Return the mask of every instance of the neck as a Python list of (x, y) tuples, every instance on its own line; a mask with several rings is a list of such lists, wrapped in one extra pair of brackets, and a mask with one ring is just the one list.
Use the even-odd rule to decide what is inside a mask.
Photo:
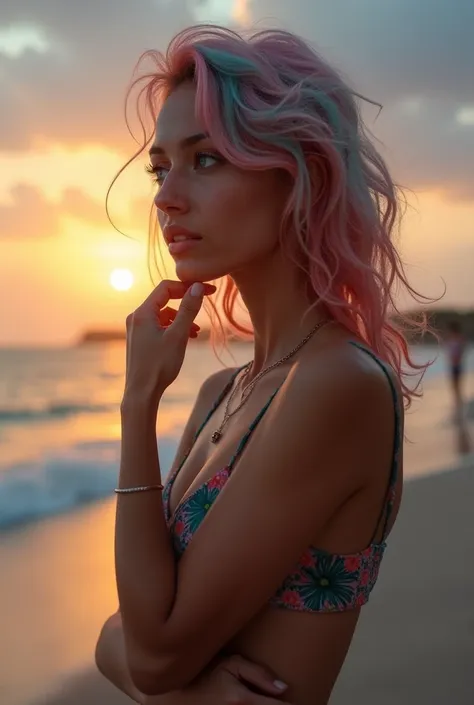
[(302, 285), (302, 278), (295, 265), (285, 258), (279, 248), (273, 255), (232, 274), (232, 278), (238, 288), (249, 313), (254, 331), (254, 360), (251, 374), (252, 378), (262, 370), (290, 352), (311, 330), (317, 323), (327, 317), (319, 306), (315, 306), (308, 312), (311, 304)]

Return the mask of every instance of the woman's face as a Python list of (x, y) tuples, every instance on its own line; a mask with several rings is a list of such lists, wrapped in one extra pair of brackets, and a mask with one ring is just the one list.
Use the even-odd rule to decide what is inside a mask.
[(189, 82), (181, 85), (168, 97), (158, 117), (154, 144), (150, 151), (151, 166), (159, 186), (155, 199), (160, 226), (171, 255), (175, 261), (177, 277), (183, 281), (209, 281), (241, 270), (264, 259), (277, 247), (282, 214), (289, 190), (288, 177), (280, 170), (253, 171), (238, 169), (221, 156), (195, 116), (195, 87)]

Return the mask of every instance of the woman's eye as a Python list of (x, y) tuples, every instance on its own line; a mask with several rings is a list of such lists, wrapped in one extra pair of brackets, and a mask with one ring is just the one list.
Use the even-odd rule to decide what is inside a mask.
[(149, 164), (146, 168), (146, 172), (152, 176), (152, 181), (160, 185), (163, 183), (170, 168), (164, 166), (156, 165), (154, 166)]
[[(194, 158), (194, 169), (200, 169), (205, 170), (223, 161), (220, 157), (216, 155), (207, 153), (197, 153)], [(171, 168), (171, 165), (154, 165), (150, 164), (145, 167), (147, 173), (151, 175), (153, 182), (161, 186), (168, 174)]]
[(204, 153), (197, 153), (196, 156), (196, 165), (200, 168), (205, 169), (215, 165), (220, 159), (215, 155)]
[(158, 166), (154, 168), (153, 172), (154, 176), (154, 180), (157, 184), (161, 185), (164, 181), (166, 177), (169, 170), (168, 168), (162, 166)]

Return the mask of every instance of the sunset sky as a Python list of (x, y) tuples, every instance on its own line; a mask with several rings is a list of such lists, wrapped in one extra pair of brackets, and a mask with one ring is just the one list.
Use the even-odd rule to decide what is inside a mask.
[[(121, 326), (127, 313), (147, 294), (151, 286), (146, 266), (146, 230), (152, 187), (139, 162), (117, 184), (110, 204), (116, 225), (136, 239), (127, 238), (114, 230), (105, 217), (104, 202), (107, 185), (135, 148), (122, 116), (125, 92), (138, 56), (147, 48), (165, 48), (174, 32), (197, 21), (267, 25), (294, 29), (312, 42), (347, 75), (360, 92), (385, 106), (378, 118), (376, 109), (366, 112), (368, 126), (383, 143), (383, 150), (396, 179), (414, 192), (403, 232), (402, 250), (413, 284), (431, 296), (440, 295), (446, 282), (445, 305), (474, 306), (474, 43), (472, 39), (474, 4), (471, 0), (155, 0), (41, 0), (2, 0), (0, 10), (0, 345), (69, 343), (86, 327)], [(123, 267), (133, 272), (136, 284), (126, 292), (113, 290), (109, 282), (110, 272)]]

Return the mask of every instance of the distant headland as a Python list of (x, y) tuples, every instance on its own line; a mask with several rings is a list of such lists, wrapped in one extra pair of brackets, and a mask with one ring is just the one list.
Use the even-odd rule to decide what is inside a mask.
[[(79, 337), (76, 343), (77, 346), (82, 346), (90, 344), (101, 344), (114, 342), (125, 341), (126, 337), (125, 329), (91, 329), (83, 332)], [(201, 342), (209, 339), (210, 332), (206, 329), (201, 329), (198, 341)]]
[(76, 343), (79, 346), (94, 343), (105, 343), (119, 341), (123, 341), (127, 338), (124, 330), (107, 330), (97, 329), (95, 330), (87, 330), (82, 333)]
[[(422, 309), (411, 311), (407, 314), (411, 318), (420, 320), (422, 316), (426, 314), (430, 328), (442, 337), (451, 321), (456, 320), (460, 323), (467, 339), (474, 342), (474, 310), (447, 309)], [(76, 345), (81, 346), (89, 344), (106, 343), (121, 341), (125, 341), (126, 337), (125, 329), (90, 329), (84, 331), (78, 338)], [(436, 340), (430, 332), (422, 336), (418, 332), (407, 335), (412, 344), (420, 343), (427, 344), (436, 343)], [(209, 340), (210, 330), (202, 327), (198, 340), (190, 342), (205, 342)]]

